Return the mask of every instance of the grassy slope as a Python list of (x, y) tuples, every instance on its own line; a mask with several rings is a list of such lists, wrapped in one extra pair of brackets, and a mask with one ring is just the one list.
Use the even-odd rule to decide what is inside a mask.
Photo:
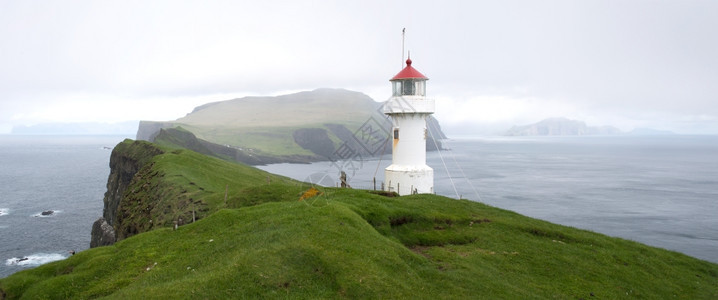
[[(207, 216), (195, 223), (180, 227), (177, 232), (165, 227), (131, 237), (111, 246), (86, 250), (67, 259), (17, 273), (0, 281), (0, 288), (7, 298), (91, 298), (105, 296), (112, 298), (187, 298), (270, 297), (327, 298), (350, 297), (377, 298), (590, 298), (591, 294), (603, 298), (633, 297), (652, 298), (715, 299), (718, 295), (718, 265), (680, 254), (590, 232), (548, 223), (478, 203), (430, 195), (421, 195), (392, 198), (357, 190), (322, 189), (322, 195), (298, 201), (308, 186), (254, 169), (199, 155), (190, 151), (176, 151), (155, 156), (151, 170), (166, 174), (152, 178), (163, 182), (157, 188), (167, 191), (180, 187), (208, 205)], [(224, 204), (224, 188), (231, 187), (228, 203)]]
[[(319, 89), (317, 90), (273, 97), (249, 97), (207, 104), (186, 116), (175, 121), (180, 126), (194, 133), (197, 137), (214, 143), (231, 145), (236, 147), (249, 148), (267, 155), (312, 155), (312, 152), (302, 148), (295, 143), (292, 135), (294, 131), (300, 128), (325, 128), (323, 124), (330, 123), (343, 124), (352, 131), (361, 126), (375, 111), (380, 105), (366, 95), (357, 92), (335, 89)], [(328, 135), (336, 141), (339, 140), (328, 130)]]

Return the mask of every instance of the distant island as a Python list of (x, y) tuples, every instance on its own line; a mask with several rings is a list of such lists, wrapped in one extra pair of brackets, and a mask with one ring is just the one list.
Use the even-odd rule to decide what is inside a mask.
[(645, 128), (638, 128), (628, 132), (624, 132), (617, 128), (612, 126), (587, 126), (585, 122), (566, 118), (548, 118), (533, 124), (518, 126), (514, 126), (504, 133), (505, 136), (572, 136), (595, 135), (663, 135), (676, 134), (670, 131)]
[(12, 127), (11, 134), (18, 135), (132, 135), (137, 129), (139, 121), (123, 121), (125, 122), (111, 123), (89, 122), (78, 123), (80, 122), (70, 123), (44, 123), (32, 125), (20, 125)]
[(597, 127), (591, 126), (587, 126), (585, 122), (563, 118), (549, 118), (530, 125), (518, 126), (514, 126), (505, 133), (506, 136), (566, 136), (589, 135), (613, 135), (622, 134), (620, 129), (610, 126), (601, 126)]

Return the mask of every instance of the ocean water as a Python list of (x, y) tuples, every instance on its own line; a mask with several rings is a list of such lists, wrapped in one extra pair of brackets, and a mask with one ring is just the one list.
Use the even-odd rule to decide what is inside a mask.
[[(0, 135), (0, 279), (20, 270), (68, 257), (71, 251), (79, 251), (89, 248), (90, 236), (92, 223), (102, 215), (103, 198), (109, 173), (109, 158), (113, 147), (125, 138), (116, 136), (26, 136)], [(42, 212), (53, 210), (51, 215), (43, 216)]]
[[(702, 259), (718, 263), (718, 136), (672, 136), (508, 137), (452, 139), (443, 144), (452, 150), (427, 153), (427, 164), (435, 170), (435, 192), (440, 195), (477, 201), (555, 223), (576, 227), (684, 253)], [(383, 179), (383, 169), (390, 164), (391, 155), (381, 158), (361, 159), (334, 163), (322, 162), (304, 165), (278, 164), (259, 167), (265, 170), (297, 179), (332, 186), (338, 185), (339, 165), (344, 165), (351, 185), (356, 188), (372, 189), (374, 177), (380, 190)]]

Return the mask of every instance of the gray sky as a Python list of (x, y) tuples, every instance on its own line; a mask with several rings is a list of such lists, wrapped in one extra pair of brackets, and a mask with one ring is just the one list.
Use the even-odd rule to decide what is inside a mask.
[(488, 132), (559, 116), (587, 121), (588, 125), (613, 125), (625, 130), (641, 127), (671, 130), (682, 133), (718, 133), (718, 1), (635, 1), (526, 1), (0, 1), (0, 133), (8, 133), (13, 126), (53, 122), (118, 122), (128, 120), (173, 120), (204, 103), (251, 95), (273, 95), (325, 87), (357, 90), (381, 102), (390, 96), (389, 79), (401, 69), (401, 28), (407, 28), (406, 43), (415, 67), (430, 78), (426, 92), (438, 102), (436, 115), (450, 133), (465, 134)]

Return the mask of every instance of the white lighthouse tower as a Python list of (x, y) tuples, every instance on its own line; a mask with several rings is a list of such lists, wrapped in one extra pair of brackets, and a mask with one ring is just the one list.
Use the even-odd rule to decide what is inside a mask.
[(433, 169), (426, 165), (426, 159), (427, 117), (434, 112), (434, 100), (425, 98), (427, 77), (412, 67), (412, 62), (410, 58), (406, 60), (406, 67), (391, 79), (393, 92), (392, 97), (385, 103), (384, 112), (392, 119), (392, 135), (393, 141), (392, 164), (385, 169), (385, 185), (388, 191), (396, 192), (400, 195), (406, 195), (420, 193), (434, 193), (433, 186)]

